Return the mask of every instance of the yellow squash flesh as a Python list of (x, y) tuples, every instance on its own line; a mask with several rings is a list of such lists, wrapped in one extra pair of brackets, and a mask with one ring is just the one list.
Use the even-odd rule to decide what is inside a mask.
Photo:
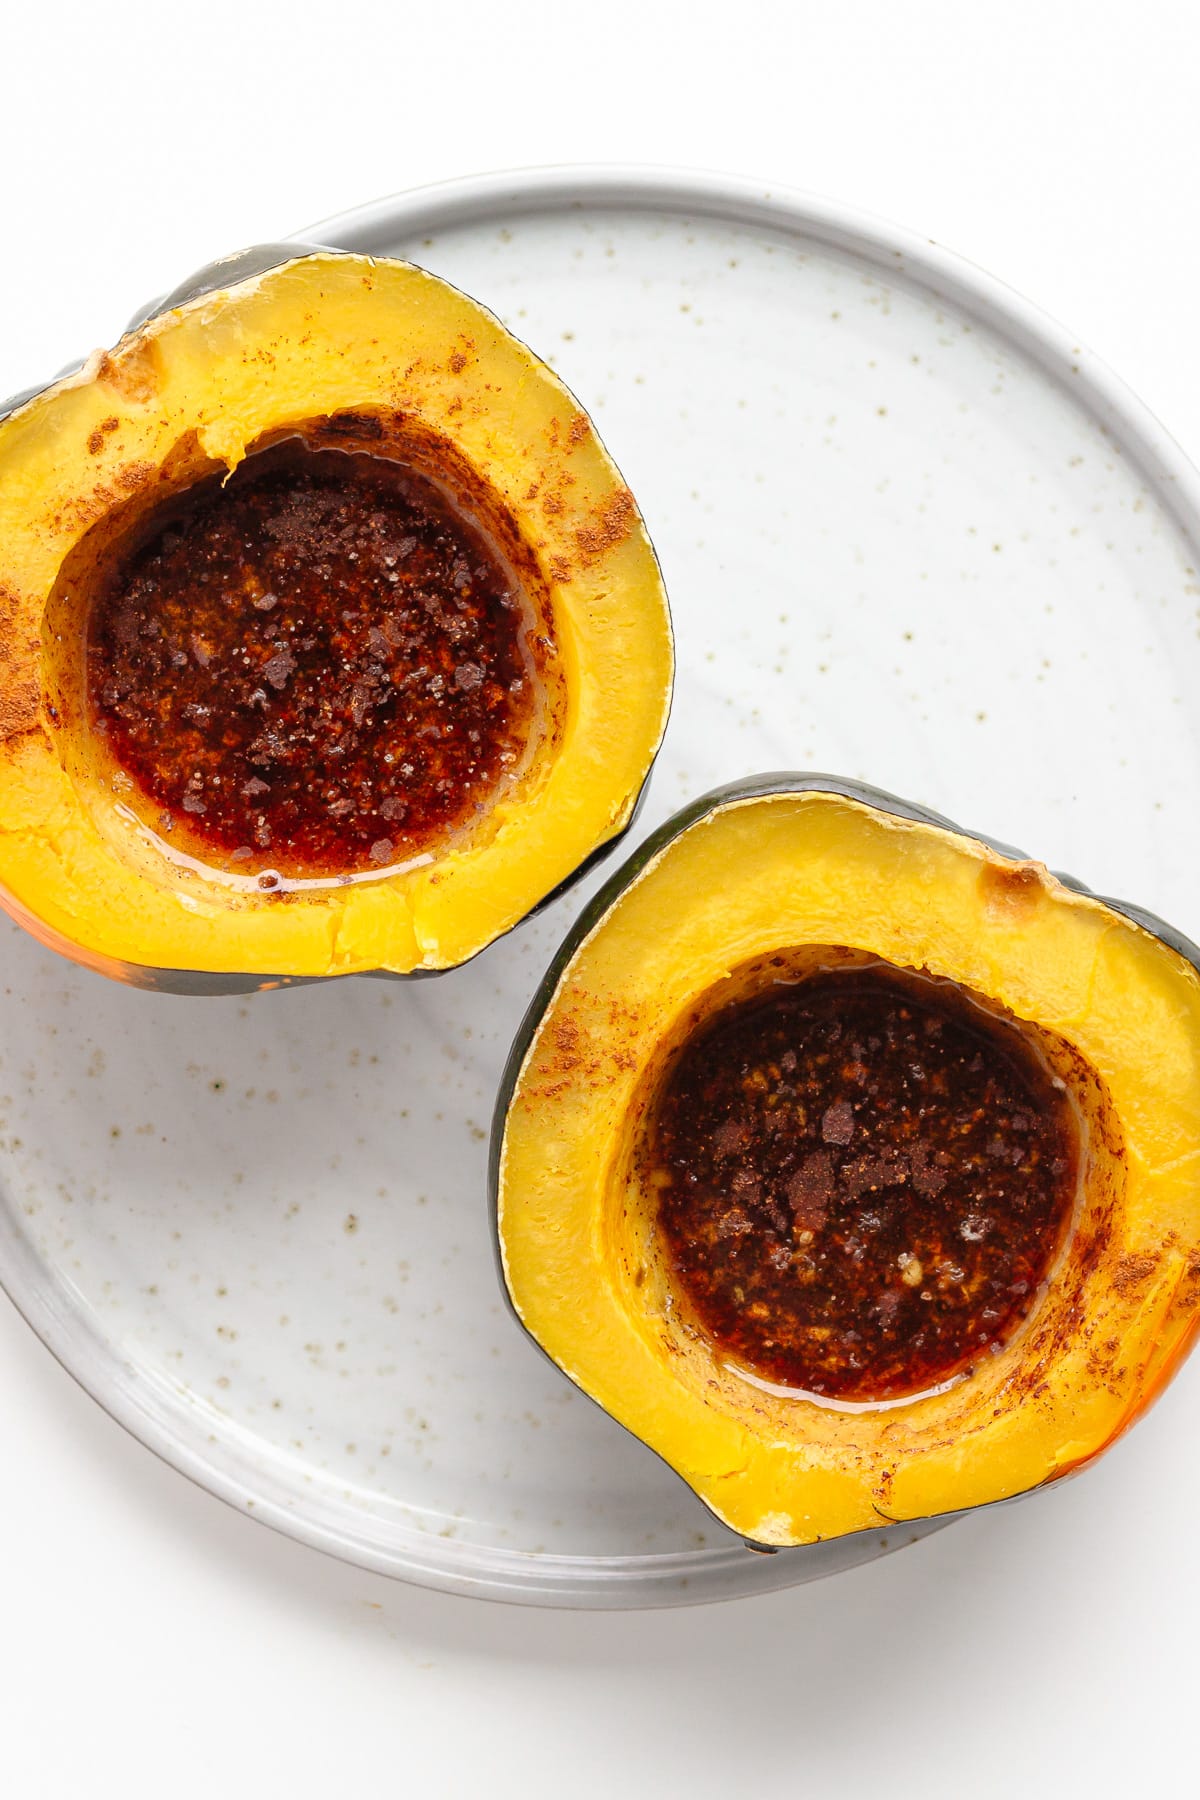
[[(1100, 1453), (1154, 1397), (1189, 1346), (1200, 1315), (1200, 976), (1181, 953), (1099, 900), (1065, 887), (1038, 864), (1014, 862), (974, 839), (834, 792), (802, 791), (727, 798), (680, 829), (605, 900), (559, 974), (519, 1065), (499, 1128), (494, 1191), (502, 1269), (518, 1318), (571, 1379), (674, 1466), (720, 1519), (758, 1545), (791, 1545), (1006, 1499), (1066, 1474)], [(1087, 1125), (1086, 1167), (1077, 1219), (1050, 1285), (1025, 1329), (960, 1383), (932, 1397), (854, 1411), (753, 1386), (678, 1318), (633, 1148), (661, 1047), (711, 987), (754, 959), (801, 945), (842, 945), (961, 983), (1062, 1043), (1056, 1061)]]
[[(170, 970), (305, 978), (378, 969), (400, 973), (456, 966), (507, 930), (627, 824), (665, 728), (673, 659), (668, 612), (656, 561), (632, 498), (578, 405), (554, 375), (487, 312), (445, 283), (410, 265), (328, 253), (305, 257), (167, 312), (0, 422), (0, 903), (46, 943), (103, 972), (162, 986)], [(153, 853), (104, 785), (63, 742), (81, 723), (53, 726), (47, 611), (65, 561), (94, 527), (172, 491), (182, 466), (234, 468), (252, 446), (301, 423), (349, 417), (354, 424), (399, 420), (404, 438), (446, 444), (501, 507), (535, 568), (555, 633), (560, 704), (555, 737), (523, 781), (498, 799), (484, 829), (404, 874), (271, 898), (239, 891)]]

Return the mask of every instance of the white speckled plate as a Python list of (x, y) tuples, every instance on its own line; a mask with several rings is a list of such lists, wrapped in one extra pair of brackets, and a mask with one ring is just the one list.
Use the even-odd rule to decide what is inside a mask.
[[(698, 176), (568, 171), (474, 180), (390, 200), (305, 232), (307, 240), (414, 257), (474, 294), (552, 361), (591, 412), (640, 500), (671, 589), (680, 652), (676, 708), (639, 831), (712, 784), (762, 768), (813, 766), (882, 784), (1151, 907), (1200, 937), (1198, 488), (1196, 474), (1138, 403), (1060, 330), (990, 279), (923, 242), (828, 204)], [(183, 1001), (122, 989), (68, 967), (7, 924), (0, 931), (0, 1277), (46, 1342), (110, 1412), (187, 1474), (270, 1523), (363, 1565), (456, 1591), (548, 1603), (618, 1606), (713, 1598), (786, 1585), (864, 1560), (917, 1534), (910, 1528), (756, 1558), (718, 1528), (672, 1473), (560, 1379), (505, 1313), (494, 1273), (484, 1195), (485, 1131), (508, 1040), (582, 893), (453, 975), (408, 985), (357, 980), (236, 1000)]]

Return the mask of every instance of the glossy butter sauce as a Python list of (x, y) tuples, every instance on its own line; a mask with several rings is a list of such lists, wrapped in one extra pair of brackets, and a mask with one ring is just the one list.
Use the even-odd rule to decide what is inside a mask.
[(455, 509), (436, 485), (411, 468), (357, 451), (311, 448), (298, 439), (247, 458), (226, 480), (206, 479), (169, 504), (110, 569), (91, 604), (86, 681), (92, 727), (147, 803), (146, 818), (163, 840), (244, 873), (339, 877), (403, 862), (461, 827), (522, 764), (537, 728), (539, 658), (547, 648), (509, 571), (481, 529)]
[(715, 1009), (680, 1046), (657, 1094), (648, 1138), (661, 1234), (679, 1297), (721, 1355), (768, 1382), (847, 1402), (878, 1401), (935, 1389), (1004, 1342), (1028, 1315), (1063, 1243), (1076, 1198), (1080, 1153), (1078, 1126), (1060, 1085), (1017, 1028), (949, 983), (870, 963), (776, 981)]

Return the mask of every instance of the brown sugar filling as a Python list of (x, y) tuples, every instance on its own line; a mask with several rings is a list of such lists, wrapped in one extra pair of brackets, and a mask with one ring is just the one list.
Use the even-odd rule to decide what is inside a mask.
[(540, 671), (551, 645), (504, 559), (475, 522), (461, 515), (435, 483), (410, 467), (357, 451), (310, 447), (297, 438), (250, 456), (227, 479), (204, 479), (165, 506), (107, 572), (90, 605), (86, 676), (91, 725), (148, 803), (147, 820), (167, 842), (240, 871), (336, 877), (395, 866), (463, 827), (524, 764), (539, 730)]
[(950, 983), (871, 962), (771, 984), (717, 1008), (680, 1047), (657, 1094), (648, 1139), (661, 1235), (680, 1300), (723, 1356), (770, 1382), (837, 1400), (862, 1403), (915, 1394), (940, 1385), (1004, 1342), (1031, 1311), (1064, 1241), (1074, 1208), (1081, 1152), (1076, 1118), (1061, 1087), (1019, 1029)]

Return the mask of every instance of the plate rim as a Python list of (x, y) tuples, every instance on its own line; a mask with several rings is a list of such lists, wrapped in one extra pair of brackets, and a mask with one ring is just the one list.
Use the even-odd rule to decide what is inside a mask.
[(1004, 337), (1083, 405), (1120, 447), (1131, 448), (1182, 535), (1200, 550), (1200, 471), (1162, 420), (1119, 374), (1054, 315), (967, 256), (875, 212), (794, 185), (766, 182), (747, 176), (667, 164), (569, 163), (528, 166), (456, 177), (393, 193), (325, 218), (287, 236), (283, 241), (318, 245), (335, 233), (331, 247), (371, 254), (373, 238), (396, 229), (400, 219), (406, 231), (468, 223), (492, 208), (515, 214), (604, 208), (694, 213), (709, 219), (751, 224), (809, 237), (923, 285)]
[[(1091, 415), (1119, 453), (1131, 456), (1186, 543), (1200, 548), (1200, 472), (1146, 402), (1051, 315), (998, 278), (935, 241), (854, 206), (803, 190), (704, 170), (645, 164), (565, 164), (473, 174), (394, 193), (324, 219), (279, 240), (373, 253), (385, 239), (482, 222), (489, 217), (607, 209), (699, 217), (757, 227), (822, 243), (926, 289), (1001, 336)], [(489, 1548), (487, 1569), (428, 1566), (401, 1549), (388, 1549), (288, 1505), (286, 1484), (273, 1495), (271, 1472), (239, 1449), (234, 1421), (220, 1439), (184, 1429), (165, 1379), (160, 1393), (96, 1326), (86, 1305), (70, 1307), (70, 1279), (45, 1265), (11, 1213), (4, 1213), (0, 1235), (0, 1287), (61, 1366), (108, 1415), (154, 1455), (244, 1516), (359, 1568), (443, 1592), (540, 1606), (623, 1609), (702, 1603), (784, 1589), (828, 1571), (805, 1567), (804, 1551), (753, 1559), (736, 1539), (723, 1548), (595, 1559), (596, 1573), (587, 1575), (588, 1559)], [(886, 1554), (949, 1522), (949, 1517), (894, 1527)], [(222, 1448), (221, 1460), (205, 1452), (216, 1441)]]

